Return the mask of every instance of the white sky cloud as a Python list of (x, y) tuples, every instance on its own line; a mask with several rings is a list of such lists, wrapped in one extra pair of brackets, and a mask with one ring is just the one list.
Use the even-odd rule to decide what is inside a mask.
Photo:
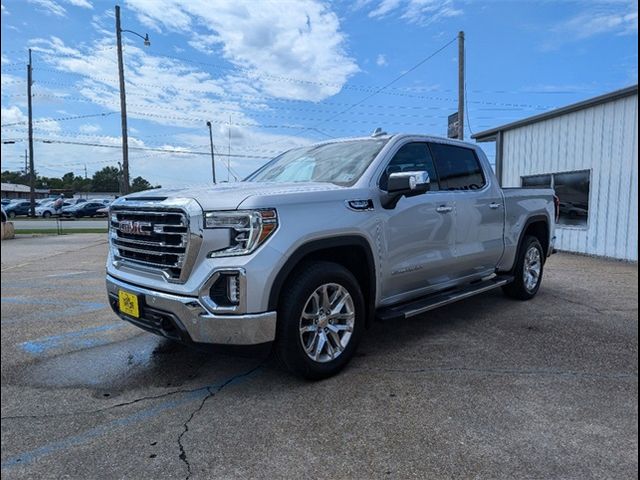
[(12, 106), (7, 108), (2, 107), (0, 111), (1, 121), (2, 125), (13, 123), (23, 122), (27, 120), (27, 116), (16, 106)]
[(66, 0), (62, 1), (50, 0), (26, 0), (35, 6), (38, 10), (55, 16), (64, 17), (67, 15), (67, 11), (63, 5), (64, 4), (77, 7), (92, 9), (93, 5), (87, 0)]
[(128, 0), (127, 5), (137, 11), (141, 21), (151, 28), (164, 28), (186, 33), (191, 36), (190, 44), (199, 50), (208, 52), (219, 51), (227, 60), (243, 70), (243, 74), (267, 94), (278, 97), (318, 101), (338, 93), (348, 78), (358, 71), (355, 60), (348, 55), (338, 16), (324, 4), (314, 0), (245, 2), (234, 0), (225, 0), (217, 3), (213, 9), (209, 1), (201, 0), (182, 2), (175, 0)]
[(66, 0), (68, 4), (78, 7), (90, 9), (93, 9), (93, 5), (87, 0)]
[(582, 41), (594, 37), (607, 34), (612, 35), (637, 35), (638, 29), (638, 5), (637, 0), (594, 0), (589, 2), (579, 3), (580, 11), (572, 16), (561, 20), (551, 25), (547, 36), (540, 46), (542, 51), (550, 51), (557, 50), (568, 43)]
[(361, 8), (371, 9), (368, 14), (370, 18), (383, 18), (392, 15), (396, 15), (410, 23), (425, 25), (429, 24), (447, 17), (453, 17), (461, 15), (463, 11), (455, 5), (453, 0), (379, 0), (375, 1), (372, 0), (364, 2), (362, 1), (357, 5)]
[[(173, 150), (185, 149), (203, 152), (209, 152), (209, 141), (205, 124), (208, 119), (214, 124), (214, 141), (220, 153), (226, 153), (231, 119), (231, 154), (247, 155), (244, 159), (232, 158), (231, 167), (238, 177), (244, 177), (275, 154), (294, 145), (309, 143), (303, 126), (291, 131), (299, 136), (270, 133), (254, 127), (261, 124), (249, 114), (256, 109), (269, 113), (264, 91), (255, 87), (251, 80), (232, 71), (219, 78), (181, 61), (152, 55), (149, 50), (127, 43), (125, 47), (125, 61), (127, 68), (127, 99), (129, 123), (134, 125), (136, 120), (158, 125), (174, 131), (164, 134), (150, 134), (148, 138), (135, 138), (135, 128), (130, 128), (130, 147), (140, 146)], [(119, 92), (112, 38), (107, 37), (93, 44), (76, 44), (72, 46), (57, 37), (33, 39), (31, 45), (41, 62), (58, 71), (75, 74), (66, 81), (72, 82), (72, 91), (57, 91), (48, 89), (46, 80), (35, 84), (34, 90), (39, 102), (59, 102), (66, 105), (70, 101), (84, 100), (85, 105), (98, 105), (98, 111), (119, 112)], [(201, 171), (194, 167), (203, 162), (205, 170), (209, 154), (199, 156), (182, 154), (138, 151), (131, 149), (132, 175), (141, 175), (155, 183), (170, 185), (202, 179)], [(40, 122), (35, 125), (36, 137), (119, 145), (121, 140), (119, 135), (103, 135), (94, 123), (77, 124), (74, 131), (62, 130), (58, 122)], [(103, 166), (96, 158), (117, 159), (108, 148), (93, 148), (70, 145), (50, 144), (46, 148), (54, 145), (57, 152), (74, 152), (83, 148), (94, 152), (88, 165)], [(226, 160), (221, 161), (219, 173), (226, 178)], [(190, 136), (179, 133), (194, 129), (204, 133)], [(119, 124), (118, 116), (113, 115), (113, 126)], [(16, 81), (12, 76), (6, 76), (6, 82)], [(17, 115), (20, 109), (6, 113)], [(76, 153), (69, 153), (71, 159)], [(96, 112), (95, 106), (89, 111)]]
[(376, 65), (381, 66), (379, 67), (387, 66), (388, 64), (386, 57), (384, 54), (379, 54), (376, 59)]
[(35, 6), (38, 10), (43, 11), (49, 14), (62, 17), (66, 16), (66, 10), (60, 3), (53, 0), (26, 0)]
[(97, 133), (101, 131), (102, 130), (100, 126), (96, 124), (84, 124), (79, 127), (78, 130), (83, 133), (89, 134), (93, 133)]

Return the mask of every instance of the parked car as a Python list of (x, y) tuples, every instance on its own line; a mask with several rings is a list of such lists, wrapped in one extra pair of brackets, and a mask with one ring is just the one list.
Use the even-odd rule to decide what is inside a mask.
[(9, 205), (12, 201), (12, 199), (4, 198), (1, 201), (2, 208), (3, 207)]
[(28, 216), (30, 213), (30, 205), (31, 205), (30, 201), (18, 201), (16, 202), (12, 202), (5, 206), (5, 211), (8, 217), (11, 219), (15, 218), (17, 216)]
[(581, 217), (588, 217), (588, 210), (585, 205), (568, 202), (560, 202), (559, 206), (561, 214), (573, 219)]
[(526, 301), (534, 297), (540, 287), (546, 258), (553, 252), (559, 204), (552, 189), (501, 188), (483, 151), (476, 145), (448, 139), (419, 135), (390, 135), (376, 132), (372, 137), (334, 141), (289, 150), (257, 170), (243, 182), (181, 190), (156, 190), (132, 194), (114, 201), (110, 209), (110, 233), (106, 283), (111, 306), (120, 317), (144, 329), (181, 342), (245, 345), (271, 343), (283, 364), (298, 375), (316, 380), (339, 372), (353, 356), (367, 326), (376, 318), (392, 323), (440, 307), (501, 286), (507, 296)]
[(4, 208), (4, 206), (2, 206), (1, 209), (1, 219), (2, 223), (6, 223), (8, 220), (8, 218)]
[(104, 204), (102, 202), (98, 202), (88, 201), (69, 206), (62, 209), (61, 215), (64, 217), (73, 217), (77, 218), (84, 217), (92, 217), (104, 215), (98, 212), (100, 210), (104, 208)]
[[(37, 217), (38, 216), (45, 218), (48, 218), (52, 216), (61, 214), (54, 208), (55, 200), (54, 199), (36, 208), (35, 212)], [(68, 207), (74, 205), (68, 201), (63, 201), (62, 208)]]

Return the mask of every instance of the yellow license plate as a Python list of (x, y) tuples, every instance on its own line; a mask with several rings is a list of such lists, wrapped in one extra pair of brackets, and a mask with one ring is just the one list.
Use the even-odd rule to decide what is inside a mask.
[(119, 308), (122, 313), (130, 316), (136, 318), (140, 317), (138, 298), (135, 294), (132, 294), (122, 290), (118, 291)]

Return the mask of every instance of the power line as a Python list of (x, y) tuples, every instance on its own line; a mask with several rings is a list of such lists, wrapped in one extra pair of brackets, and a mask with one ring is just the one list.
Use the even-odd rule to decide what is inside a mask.
[(406, 71), (396, 77), (392, 80), (365, 97), (338, 113), (324, 120), (320, 124), (313, 126), (315, 127), (332, 120), (356, 107), (376, 95), (414, 71), (442, 51), (447, 47), (456, 41), (456, 37), (423, 59)]
[[(35, 138), (34, 140), (42, 143), (59, 144), (108, 148), (120, 149), (122, 146), (87, 142), (80, 142), (56, 140), (44, 138)], [(145, 147), (130, 147), (131, 150), (146, 151), (152, 151), (162, 153), (184, 154), (193, 155), (205, 155), (209, 156), (210, 152), (173, 149), (168, 149)], [(220, 156), (240, 158), (270, 159), (273, 157), (265, 156), (252, 155), (230, 154), (226, 154), (222, 153)]]
[[(62, 117), (56, 118), (47, 118), (33, 121), (33, 123), (40, 123), (53, 122), (73, 120), (86, 118), (99, 117), (103, 117), (115, 114), (116, 112), (104, 112), (102, 113), (92, 114), (73, 116)], [(0, 125), (0, 127), (6, 127), (18, 125), (24, 125), (28, 123), (28, 121), (19, 121), (21, 122), (16, 122), (5, 124)]]
[[(172, 86), (164, 86), (155, 84), (128, 82), (127, 87), (140, 87), (158, 89), (172, 93), (176, 92), (196, 94), (210, 95), (218, 97), (225, 97), (233, 99), (239, 99), (260, 101), (267, 102), (285, 102), (310, 103), (310, 100), (292, 99), (252, 95), (236, 95), (226, 92), (222, 93), (203, 90), (186, 89)], [(450, 97), (427, 95), (418, 95), (410, 93), (391, 91), (376, 91), (364, 99), (364, 100), (378, 94), (381, 94), (405, 98), (456, 103), (457, 99)], [(499, 102), (484, 100), (478, 100), (470, 103), (481, 105), (490, 105), (514, 108), (522, 108), (534, 110), (546, 110), (556, 108), (548, 105), (516, 103), (510, 102)], [(76, 84), (46, 81), (40, 81), (39, 84), (77, 88)], [(95, 89), (95, 93), (101, 93), (114, 94), (117, 92)], [(330, 104), (327, 102), (316, 102), (319, 104)], [(350, 107), (354, 104), (345, 104)], [(205, 101), (197, 99), (200, 103)], [(94, 79), (91, 77), (85, 77), (88, 79)], [(359, 101), (356, 106), (361, 105)], [(147, 92), (143, 96), (148, 96)]]

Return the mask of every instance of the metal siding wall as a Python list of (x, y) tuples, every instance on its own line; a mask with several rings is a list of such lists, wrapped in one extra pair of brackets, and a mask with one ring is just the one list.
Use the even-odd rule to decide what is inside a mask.
[(587, 229), (558, 227), (556, 231), (558, 249), (637, 261), (638, 257), (638, 96), (634, 95), (504, 132), (503, 140), (504, 187), (520, 187), (521, 176), (582, 170), (591, 170), (590, 209)]

